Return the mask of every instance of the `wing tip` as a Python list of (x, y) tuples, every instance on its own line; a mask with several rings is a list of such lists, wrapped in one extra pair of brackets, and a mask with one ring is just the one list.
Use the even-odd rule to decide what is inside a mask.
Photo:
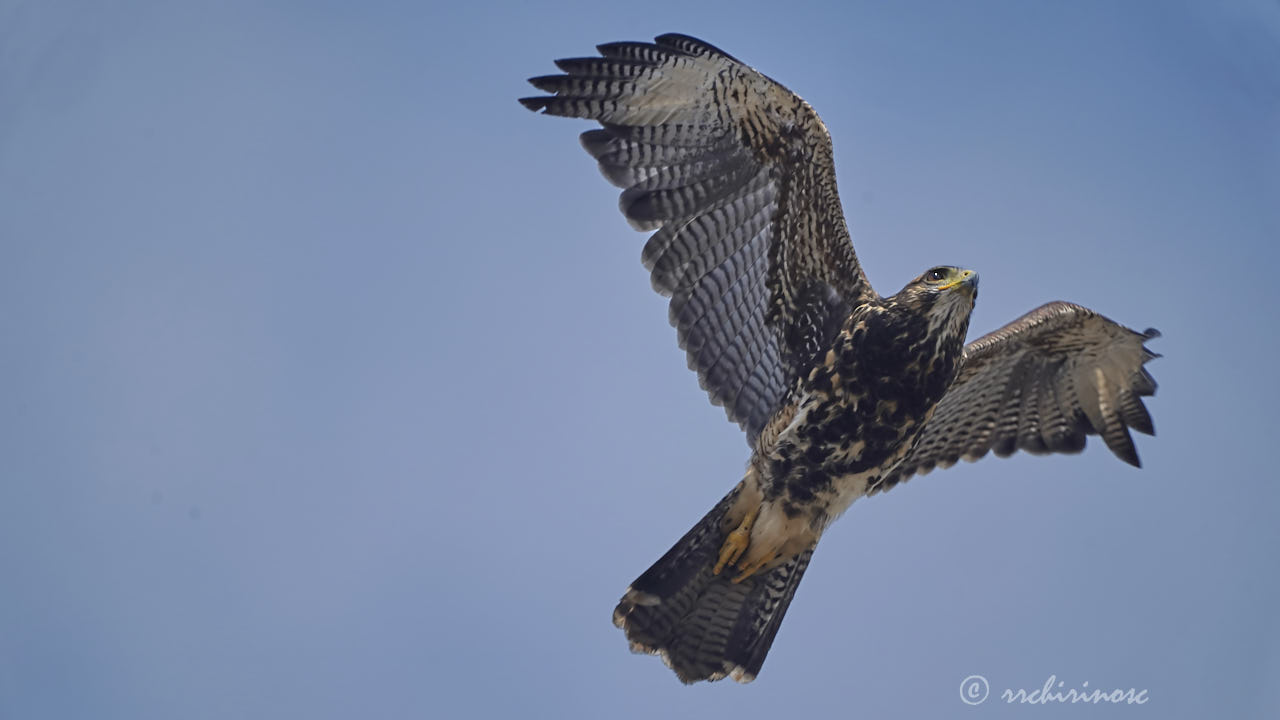
[(1137, 334), (1141, 339), (1144, 357), (1142, 361), (1143, 364), (1157, 358), (1164, 357), (1161, 353), (1154, 352), (1145, 346), (1145, 342), (1162, 337), (1162, 333), (1157, 329), (1153, 327), (1148, 327), (1147, 329)]
[(1142, 462), (1136, 450), (1131, 446), (1124, 449), (1111, 448), (1116, 457), (1126, 463), (1138, 469), (1142, 469)]
[(562, 75), (544, 75), (527, 78), (527, 82), (534, 87), (545, 92), (554, 93), (563, 87), (565, 79), (569, 76)]
[(539, 96), (535, 97), (523, 97), (517, 99), (520, 104), (531, 111), (536, 112), (544, 111), (547, 107), (553, 98), (546, 96)]
[(664, 48), (672, 49), (682, 53), (696, 56), (717, 55), (736, 62), (740, 62), (730, 54), (707, 42), (692, 36), (680, 33), (665, 33), (655, 38), (656, 44)]

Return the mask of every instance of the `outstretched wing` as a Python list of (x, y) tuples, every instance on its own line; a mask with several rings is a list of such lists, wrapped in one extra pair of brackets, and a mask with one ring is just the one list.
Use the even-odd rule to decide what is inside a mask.
[(1086, 308), (1065, 302), (1052, 302), (967, 345), (960, 372), (922, 432), (921, 439), (904, 461), (871, 490), (882, 491), (916, 473), (925, 473), (937, 466), (948, 467), (960, 459), (977, 460), (991, 451), (1004, 458), (1019, 449), (1033, 453), (1078, 452), (1084, 448), (1087, 435), (1099, 435), (1117, 457), (1135, 466), (1141, 466), (1128, 428), (1154, 435), (1153, 423), (1140, 397), (1154, 395), (1157, 385), (1143, 365), (1157, 356), (1143, 345), (1160, 334), (1153, 328), (1139, 334)]
[(779, 406), (796, 376), (809, 370), (818, 350), (837, 332), (851, 305), (873, 294), (854, 253), (838, 200), (829, 134), (813, 109), (794, 93), (713, 46), (683, 35), (658, 36), (655, 43), (613, 43), (597, 46), (602, 57), (557, 60), (565, 74), (532, 78), (530, 84), (553, 95), (520, 99), (525, 106), (548, 114), (595, 119), (604, 127), (584, 133), (580, 140), (608, 180), (621, 188), (620, 208), (635, 229), (654, 230), (641, 255), (656, 291), (670, 297), (670, 319), (709, 398), (745, 429), (751, 443)]

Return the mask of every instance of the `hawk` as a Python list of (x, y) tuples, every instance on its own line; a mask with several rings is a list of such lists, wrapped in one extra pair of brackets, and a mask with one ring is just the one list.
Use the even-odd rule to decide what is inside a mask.
[(600, 56), (557, 60), (561, 73), (528, 81), (547, 95), (520, 99), (529, 110), (598, 121), (602, 127), (581, 134), (581, 142), (608, 180), (622, 188), (619, 207), (634, 229), (653, 232), (641, 254), (655, 290), (670, 298), (670, 319), (704, 390), (745, 430), (752, 453), (744, 477), (715, 507), (627, 589), (612, 616), (635, 652), (658, 653), (684, 683), (728, 677), (747, 683), (757, 675), (822, 533), (852, 502), (939, 466), (994, 454), (1079, 452), (1094, 433), (1124, 462), (1140, 465), (1129, 430), (1155, 434), (1141, 397), (1153, 395), (1157, 384), (1143, 366), (1156, 356), (1143, 345), (1158, 331), (1135, 332), (1077, 304), (1052, 302), (971, 343), (964, 343), (978, 288), (976, 272), (951, 266), (932, 267), (890, 297), (875, 293), (859, 265), (838, 200), (830, 136), (814, 110), (796, 94), (721, 50), (689, 36), (667, 33), (651, 43), (621, 42), (597, 46)]

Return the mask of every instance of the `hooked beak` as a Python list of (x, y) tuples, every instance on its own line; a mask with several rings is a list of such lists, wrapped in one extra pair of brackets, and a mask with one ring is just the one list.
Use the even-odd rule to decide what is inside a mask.
[(978, 274), (970, 270), (964, 270), (956, 281), (941, 287), (942, 290), (949, 290), (955, 288), (960, 288), (968, 292), (971, 296), (976, 294), (978, 286)]

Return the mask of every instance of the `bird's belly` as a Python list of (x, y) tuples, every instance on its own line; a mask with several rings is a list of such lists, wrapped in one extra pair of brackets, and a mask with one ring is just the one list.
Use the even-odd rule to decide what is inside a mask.
[[(841, 441), (821, 444), (822, 449), (814, 454), (822, 458), (808, 478), (822, 478), (825, 482), (811, 483), (810, 488), (817, 501), (813, 509), (815, 525), (823, 529), (840, 516), (859, 498), (865, 495), (878, 480), (892, 471), (909, 452), (918, 432), (918, 427), (914, 423), (892, 429), (882, 428), (883, 432), (866, 432), (865, 425), (856, 436), (846, 435)], [(791, 490), (802, 496), (806, 495), (803, 489), (793, 486)]]
[(866, 494), (869, 486), (873, 479), (878, 473), (870, 471), (834, 478), (833, 483), (834, 494), (824, 514), (824, 528), (843, 514), (853, 502)]
[(909, 451), (922, 424), (916, 413), (897, 413), (902, 403), (896, 399), (862, 395), (813, 393), (803, 397), (795, 414), (779, 434), (774, 446), (761, 458), (765, 500), (777, 500), (788, 517), (808, 517), (813, 529), (821, 532), (898, 464)]

